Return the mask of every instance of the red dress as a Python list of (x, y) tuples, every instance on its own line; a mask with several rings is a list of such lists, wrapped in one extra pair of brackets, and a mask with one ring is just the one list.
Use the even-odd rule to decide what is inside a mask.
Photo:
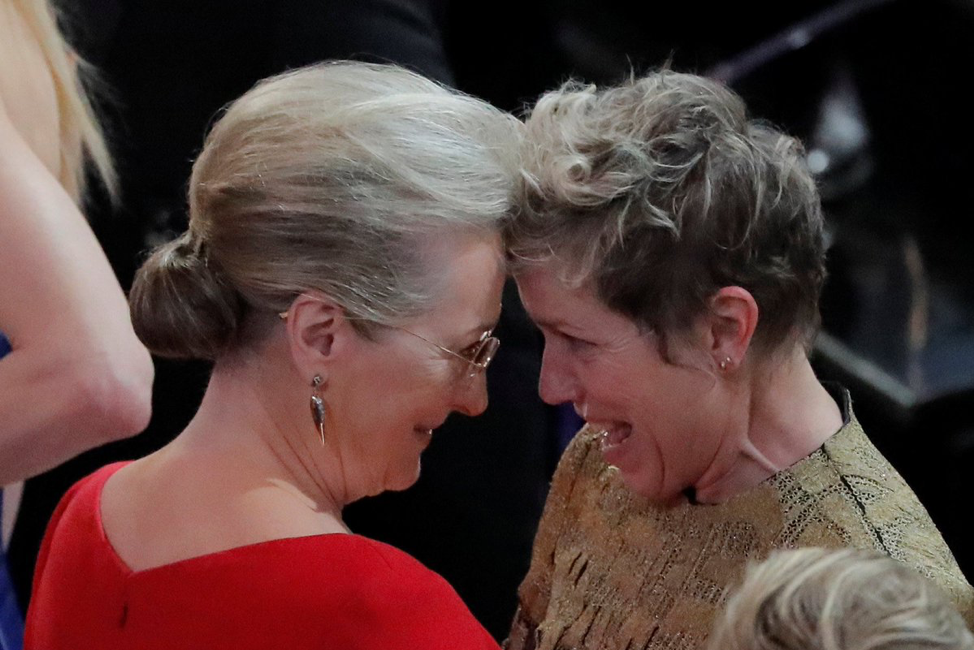
[(498, 646), (475, 619), (446, 581), (406, 554), (390, 546), (355, 535), (331, 534), (270, 541), (189, 559), (134, 573), (117, 556), (103, 532), (99, 504), (104, 483), (124, 462), (105, 467), (76, 484), (61, 501), (49, 525), (38, 560), (26, 630), (25, 650), (137, 649), (142, 650), (222, 649), (443, 650), (498, 650)]

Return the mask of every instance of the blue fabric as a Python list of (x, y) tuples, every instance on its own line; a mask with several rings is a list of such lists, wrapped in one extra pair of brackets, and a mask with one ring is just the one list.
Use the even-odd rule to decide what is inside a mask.
[(579, 430), (585, 423), (583, 419), (575, 412), (573, 404), (569, 402), (556, 406), (556, 416), (555, 427), (559, 458)]
[[(7, 567), (7, 560), (4, 549), (0, 545), (0, 650), (22, 650), (23, 644), (23, 620), (9, 573)], [(11, 351), (9, 342), (4, 335), (0, 332), (0, 359)], [(3, 491), (0, 487), (0, 519), (2, 519), (3, 505)]]
[[(19, 608), (16, 595), (8, 570), (5, 552), (0, 548), (0, 650), (23, 650), (23, 618)], [(3, 503), (3, 490), (0, 488), (0, 517), (2, 517)]]

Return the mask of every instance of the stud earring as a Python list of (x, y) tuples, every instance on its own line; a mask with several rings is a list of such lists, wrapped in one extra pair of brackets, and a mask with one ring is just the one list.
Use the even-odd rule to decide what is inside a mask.
[(731, 357), (726, 357), (719, 363), (719, 367), (721, 371), (726, 371), (728, 367), (728, 365), (731, 361)]
[(310, 407), (313, 420), (318, 430), (321, 445), (324, 446), (325, 440), (324, 423), (326, 410), (322, 397), (321, 399), (319, 388), (322, 382), (320, 375), (315, 375), (312, 381), (312, 394), (310, 400)]

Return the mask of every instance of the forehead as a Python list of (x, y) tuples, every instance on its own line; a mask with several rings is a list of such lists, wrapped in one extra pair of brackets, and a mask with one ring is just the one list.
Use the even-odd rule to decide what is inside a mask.
[(518, 274), (516, 279), (523, 304), (531, 317), (540, 327), (561, 328), (567, 327), (578, 330), (597, 330), (610, 324), (628, 325), (628, 319), (612, 311), (604, 305), (587, 284), (576, 287), (567, 285), (562, 279), (556, 266), (542, 265), (525, 270)]
[(494, 234), (482, 235), (449, 236), (431, 244), (427, 261), (437, 305), (433, 311), (435, 315), (461, 321), (459, 325), (472, 328), (484, 323), (492, 323), (498, 317), (500, 309), (500, 295), (504, 278), (504, 261), (499, 236)]
[(525, 307), (531, 312), (539, 315), (552, 315), (568, 309), (573, 306), (595, 302), (590, 290), (586, 286), (572, 287), (563, 282), (554, 267), (546, 265), (539, 265), (525, 270), (517, 274), (515, 278)]

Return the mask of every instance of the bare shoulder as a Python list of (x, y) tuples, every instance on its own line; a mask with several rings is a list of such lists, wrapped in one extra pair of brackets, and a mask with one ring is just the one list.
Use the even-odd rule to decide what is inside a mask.
[(212, 505), (227, 498), (221, 494), (225, 491), (217, 477), (208, 482), (198, 480), (203, 469), (191, 461), (167, 458), (165, 449), (133, 462), (119, 470), (108, 479), (103, 488), (99, 506), (103, 530), (108, 541), (124, 564), (134, 571), (146, 570), (233, 547), (229, 541), (214, 533), (222, 528), (221, 520), (225, 517)]
[(166, 498), (166, 494), (152, 490), (151, 482), (145, 479), (145, 459), (141, 459), (123, 467), (110, 476), (104, 485), (97, 506), (104, 533), (109, 543), (123, 562), (134, 571), (151, 567), (151, 539), (156, 527), (166, 527), (158, 507)]
[(323, 516), (277, 482), (239, 472), (203, 458), (167, 457), (165, 449), (119, 469), (106, 483), (101, 498), (101, 516), (105, 535), (119, 557), (132, 570), (141, 571), (216, 553), (276, 540), (346, 532), (340, 521)]

